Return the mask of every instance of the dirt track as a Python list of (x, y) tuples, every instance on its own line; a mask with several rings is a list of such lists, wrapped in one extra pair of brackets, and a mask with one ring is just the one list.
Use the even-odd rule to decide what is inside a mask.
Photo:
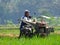
[(4, 34), (0, 33), (0, 36), (5, 37), (5, 36), (8, 37), (18, 37), (20, 35), (10, 34)]
[[(16, 34), (18, 35), (14, 34), (4, 34), (0, 33), (0, 36), (6, 37), (4, 36), (9, 37), (18, 37), (20, 35)], [(52, 33), (53, 34), (60, 34), (60, 31), (54, 31), (56, 32)]]
[(54, 33), (56, 34), (60, 34), (60, 29), (59, 31), (55, 31)]

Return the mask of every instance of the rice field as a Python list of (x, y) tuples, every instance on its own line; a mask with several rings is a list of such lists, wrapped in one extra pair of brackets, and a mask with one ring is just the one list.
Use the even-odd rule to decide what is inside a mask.
[[(0, 30), (0, 34), (6, 35), (9, 34), (12, 35), (13, 37), (10, 37), (10, 36), (2, 36), (2, 35), (0, 36), (0, 45), (60, 45), (60, 34), (56, 34), (56, 33), (51, 34), (48, 36), (43, 38), (41, 37), (34, 36), (33, 38), (25, 38), (25, 37), (22, 37), (19, 39), (17, 38), (18, 36), (15, 35), (19, 35), (19, 30), (18, 29), (17, 30)], [(12, 34), (13, 34), (13, 35)]]

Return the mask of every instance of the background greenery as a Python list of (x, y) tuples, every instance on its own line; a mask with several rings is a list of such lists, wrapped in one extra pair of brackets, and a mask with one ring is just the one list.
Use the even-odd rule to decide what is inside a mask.
[[(7, 24), (8, 22), (16, 24), (19, 22), (17, 21), (19, 17), (20, 18), (23, 14), (24, 16), (24, 12), (26, 9), (30, 10), (30, 15), (33, 16), (39, 17), (41, 15), (49, 15), (49, 18), (51, 15), (51, 17), (55, 16), (53, 17), (59, 17), (60, 15), (60, 0), (0, 0), (0, 24)], [(35, 15), (33, 14), (36, 13)]]

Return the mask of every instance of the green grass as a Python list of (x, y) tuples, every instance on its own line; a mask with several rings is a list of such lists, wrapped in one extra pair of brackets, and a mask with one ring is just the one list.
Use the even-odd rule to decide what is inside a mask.
[(10, 29), (12, 30), (0, 30), (0, 33), (7, 34), (19, 34), (20, 31), (18, 30), (14, 30)]
[[(25, 38), (23, 37), (19, 39), (16, 37), (1, 37), (0, 35), (0, 45), (60, 45), (60, 34), (50, 34), (49, 36), (44, 38), (40, 37), (37, 38), (35, 35), (33, 38)], [(0, 30), (0, 33), (9, 34), (9, 33), (12, 34), (10, 33), (15, 34), (19, 34), (19, 30)]]
[(53, 27), (56, 29), (54, 30), (60, 30), (60, 26)]
[(39, 37), (37, 38), (36, 36), (32, 38), (25, 38), (23, 37), (19, 39), (15, 37), (14, 38), (8, 37), (0, 37), (0, 45), (60, 45), (60, 35), (54, 34), (53, 35), (49, 35), (48, 37), (43, 38)]

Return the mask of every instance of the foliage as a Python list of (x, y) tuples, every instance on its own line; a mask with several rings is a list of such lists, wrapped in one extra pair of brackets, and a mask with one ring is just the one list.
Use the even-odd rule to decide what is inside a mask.
[(53, 14), (55, 16), (59, 16), (60, 14), (60, 1), (59, 0), (55, 1), (57, 0), (0, 0), (0, 19), (1, 17), (0, 23), (1, 25), (1, 23), (4, 24), (4, 20), (8, 20), (12, 19), (13, 23), (16, 23), (14, 24), (18, 23), (17, 20), (17, 19), (23, 15), (24, 15), (24, 11), (27, 9), (31, 11), (31, 14), (32, 16), (35, 11), (37, 13), (36, 17), (39, 15), (44, 15), (51, 16), (52, 18)]

